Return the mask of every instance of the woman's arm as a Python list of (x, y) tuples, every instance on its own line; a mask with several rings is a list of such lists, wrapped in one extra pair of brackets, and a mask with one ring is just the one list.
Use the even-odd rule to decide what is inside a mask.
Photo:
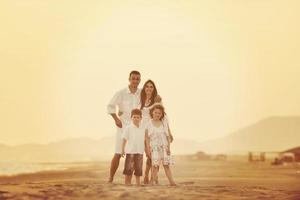
[(150, 144), (150, 140), (148, 135), (148, 131), (146, 128), (145, 133), (145, 150), (146, 156), (150, 158), (151, 157)]
[(174, 139), (170, 129), (168, 125), (169, 138), (169, 142), (172, 143)]

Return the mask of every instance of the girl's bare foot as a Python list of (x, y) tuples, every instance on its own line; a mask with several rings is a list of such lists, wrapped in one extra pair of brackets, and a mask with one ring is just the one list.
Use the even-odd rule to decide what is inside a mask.
[(113, 183), (113, 178), (110, 177), (108, 181), (106, 182), (109, 184)]

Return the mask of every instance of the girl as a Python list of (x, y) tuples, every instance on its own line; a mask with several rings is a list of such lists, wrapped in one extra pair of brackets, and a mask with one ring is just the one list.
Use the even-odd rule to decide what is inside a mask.
[(162, 163), (167, 177), (171, 186), (175, 186), (176, 185), (173, 179), (170, 167), (169, 166), (173, 163), (171, 158), (170, 147), (170, 137), (168, 129), (162, 121), (164, 118), (165, 113), (164, 112), (164, 106), (155, 104), (150, 110), (151, 120), (146, 127), (146, 147), (147, 157), (151, 157), (152, 165), (152, 176), (153, 180), (150, 182), (157, 184), (158, 182), (158, 168), (161, 162)]
[[(144, 84), (142, 89), (141, 92), (141, 101), (142, 121), (142, 125), (145, 126), (151, 121), (150, 112), (150, 110), (156, 102), (157, 103), (155, 96), (156, 97), (158, 93), (154, 82), (151, 80), (147, 80)], [(144, 184), (148, 184), (149, 182), (149, 173), (152, 165), (151, 162), (151, 158), (147, 157), (145, 173), (144, 182)], [(167, 117), (165, 116), (163, 119), (164, 126), (167, 127), (168, 127), (168, 131), (170, 136), (171, 142), (173, 141), (173, 137), (169, 128)]]

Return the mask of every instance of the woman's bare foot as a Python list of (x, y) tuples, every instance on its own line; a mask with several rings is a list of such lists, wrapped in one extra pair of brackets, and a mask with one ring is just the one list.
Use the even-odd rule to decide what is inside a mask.
[(178, 185), (174, 182), (170, 183), (170, 186), (176, 186)]
[(150, 177), (146, 176), (144, 178), (144, 184), (149, 184), (149, 178)]

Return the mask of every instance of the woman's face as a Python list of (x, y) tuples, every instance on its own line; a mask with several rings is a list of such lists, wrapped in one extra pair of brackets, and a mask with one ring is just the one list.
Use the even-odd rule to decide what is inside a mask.
[(154, 90), (154, 85), (152, 83), (148, 82), (145, 86), (145, 93), (149, 95), (153, 95), (152, 94)]
[(160, 120), (162, 116), (162, 110), (158, 109), (154, 109), (152, 115), (153, 115), (153, 119), (156, 120)]

